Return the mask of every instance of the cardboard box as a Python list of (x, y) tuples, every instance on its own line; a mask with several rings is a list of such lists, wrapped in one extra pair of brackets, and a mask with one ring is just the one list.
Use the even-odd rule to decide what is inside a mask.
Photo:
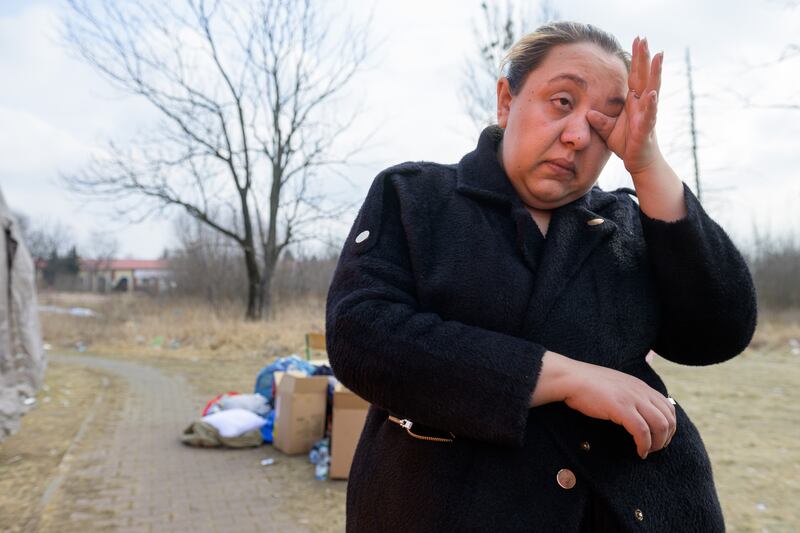
[(289, 371), (280, 376), (277, 385), (275, 400), (275, 413), (273, 444), (274, 448), (288, 454), (299, 454), (309, 452), (315, 442), (324, 437), (327, 399), (328, 376), (307, 376), (301, 372)]
[(329, 468), (329, 477), (333, 479), (347, 479), (356, 447), (363, 429), (370, 404), (340, 384), (337, 384), (333, 394), (333, 408), (331, 438), (331, 462)]

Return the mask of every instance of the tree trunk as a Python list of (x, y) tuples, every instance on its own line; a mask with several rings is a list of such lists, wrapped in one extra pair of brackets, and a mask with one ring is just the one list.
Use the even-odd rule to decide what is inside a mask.
[(245, 248), (244, 255), (248, 280), (248, 293), (246, 317), (249, 320), (257, 320), (262, 317), (261, 286), (261, 278), (258, 267), (256, 254), (252, 248)]
[(272, 286), (271, 284), (277, 263), (277, 257), (273, 252), (265, 254), (263, 269), (263, 274), (261, 278), (261, 294), (260, 292), (262, 308), (261, 309), (263, 317), (269, 317), (272, 310)]

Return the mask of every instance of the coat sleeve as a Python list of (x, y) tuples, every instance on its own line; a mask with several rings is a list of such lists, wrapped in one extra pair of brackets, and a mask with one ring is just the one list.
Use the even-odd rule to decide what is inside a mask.
[(376, 178), (345, 243), (329, 290), (326, 313), (327, 348), (331, 365), (337, 378), (346, 386), (373, 404), (403, 418), (460, 436), (509, 446), (522, 447), (531, 396), (540, 371), (544, 347), (519, 338), (443, 318), (436, 313), (421, 309), (417, 300), (411, 259), (404, 228), (402, 209), (390, 175), (383, 174)]
[(718, 363), (729, 359), (740, 353), (747, 347), (754, 333), (757, 315), (755, 290), (749, 270), (742, 256), (722, 228), (709, 217), (685, 183), (684, 192), (688, 215), (679, 221), (669, 222), (653, 219), (639, 211), (651, 269), (658, 291), (661, 319), (657, 340), (652, 348), (660, 355), (677, 363), (691, 365), (704, 365)]

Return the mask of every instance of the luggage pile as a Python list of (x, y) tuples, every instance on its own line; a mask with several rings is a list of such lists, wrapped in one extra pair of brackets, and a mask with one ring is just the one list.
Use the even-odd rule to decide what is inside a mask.
[(307, 454), (314, 465), (316, 479), (347, 479), (354, 452), (364, 425), (369, 404), (339, 383), (326, 361), (310, 361), (310, 352), (305, 360), (294, 354), (281, 358), (261, 369), (256, 377), (253, 393), (243, 394), (233, 391), (218, 395), (206, 404), (201, 417), (184, 430), (180, 441), (189, 446), (242, 448), (271, 444), (277, 450), (288, 455)]

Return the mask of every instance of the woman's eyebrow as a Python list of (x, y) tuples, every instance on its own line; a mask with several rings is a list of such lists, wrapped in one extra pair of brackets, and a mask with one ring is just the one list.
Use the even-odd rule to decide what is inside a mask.
[[(548, 84), (560, 81), (567, 80), (572, 82), (579, 86), (584, 91), (588, 90), (588, 82), (578, 75), (570, 73), (563, 73), (551, 78), (548, 82)], [(616, 105), (625, 106), (625, 97), (610, 97), (607, 102), (610, 105)]]
[(572, 81), (574, 83), (579, 86), (584, 90), (588, 90), (588, 83), (584, 79), (577, 75), (569, 73), (563, 73), (554, 77), (547, 82), (552, 83), (557, 81), (566, 80)]

